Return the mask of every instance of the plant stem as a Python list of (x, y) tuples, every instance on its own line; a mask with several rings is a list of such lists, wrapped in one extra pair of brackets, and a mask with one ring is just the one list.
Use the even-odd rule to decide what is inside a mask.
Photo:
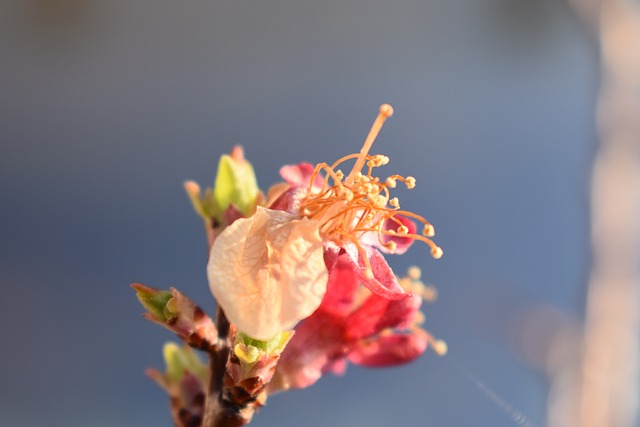
[(254, 411), (253, 407), (242, 405), (236, 405), (224, 398), (223, 385), (227, 362), (231, 347), (228, 336), (229, 334), (230, 325), (223, 311), (218, 307), (216, 315), (216, 324), (218, 329), (219, 343), (218, 347), (209, 353), (210, 361), (210, 378), (205, 405), (203, 421), (201, 427), (237, 427), (246, 425), (250, 422)]

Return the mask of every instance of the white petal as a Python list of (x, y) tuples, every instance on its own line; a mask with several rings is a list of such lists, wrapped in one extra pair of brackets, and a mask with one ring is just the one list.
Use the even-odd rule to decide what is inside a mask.
[(241, 331), (254, 338), (266, 340), (284, 330), (292, 328), (296, 323), (310, 315), (319, 306), (326, 291), (328, 275), (324, 262), (322, 243), (319, 234), (319, 223), (287, 212), (258, 208), (256, 214), (251, 217), (237, 220), (217, 237), (211, 250), (208, 268), (208, 277), (211, 290), (230, 321)]

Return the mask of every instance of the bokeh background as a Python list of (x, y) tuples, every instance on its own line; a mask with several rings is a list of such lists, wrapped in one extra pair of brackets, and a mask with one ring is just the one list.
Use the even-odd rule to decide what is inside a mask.
[(415, 176), (419, 185), (413, 191), (397, 191), (405, 208), (422, 213), (437, 227), (436, 241), (446, 250), (441, 261), (430, 259), (427, 248), (417, 244), (407, 255), (388, 259), (399, 274), (411, 265), (421, 266), (425, 280), (439, 288), (439, 301), (425, 308), (428, 330), (449, 343), (449, 354), (442, 358), (430, 352), (411, 365), (382, 371), (350, 367), (345, 377), (326, 377), (309, 389), (273, 396), (254, 420), (255, 426), (376, 426), (405, 425), (501, 427), (546, 424), (548, 382), (535, 354), (536, 336), (544, 342), (544, 330), (531, 334), (530, 312), (569, 320), (581, 316), (589, 268), (588, 182), (596, 143), (594, 119), (598, 82), (598, 59), (595, 44), (567, 4), (560, 0), (271, 0), (267, 1), (67, 0), (6, 0), (0, 3), (0, 332), (0, 426), (122, 427), (171, 426), (164, 392), (142, 374), (146, 367), (162, 367), (161, 346), (173, 336), (139, 317), (142, 310), (128, 285), (135, 280), (156, 287), (177, 286), (213, 314), (214, 306), (205, 278), (206, 245), (201, 224), (181, 187), (185, 178), (211, 185), (219, 156), (242, 143), (264, 189), (278, 181), (278, 168), (286, 163), (331, 161), (359, 149), (380, 104), (388, 101), (395, 109), (373, 149), (392, 158), (385, 171)]

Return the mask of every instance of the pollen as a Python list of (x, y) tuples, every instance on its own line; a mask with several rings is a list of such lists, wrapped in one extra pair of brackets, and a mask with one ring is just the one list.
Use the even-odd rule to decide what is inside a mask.
[[(308, 194), (301, 204), (300, 213), (309, 218), (319, 220), (321, 224), (320, 231), (323, 236), (338, 243), (353, 243), (361, 254), (366, 266), (366, 275), (372, 275), (372, 270), (360, 241), (365, 233), (376, 233), (380, 244), (393, 252), (396, 248), (395, 242), (385, 242), (385, 236), (399, 236), (422, 241), (430, 247), (431, 255), (435, 258), (441, 258), (443, 251), (430, 239), (434, 234), (434, 228), (427, 220), (418, 214), (400, 209), (398, 197), (391, 197), (389, 189), (395, 188), (398, 181), (403, 182), (409, 190), (416, 186), (416, 179), (410, 176), (392, 175), (383, 180), (374, 174), (374, 170), (389, 163), (389, 157), (380, 154), (372, 155), (368, 153), (386, 119), (392, 116), (393, 108), (387, 104), (383, 104), (359, 153), (351, 154), (343, 157), (332, 164), (321, 163), (316, 166), (309, 182)], [(409, 233), (409, 230), (395, 215), (407, 216), (424, 224), (422, 234)], [(338, 168), (344, 163), (355, 159), (355, 163), (347, 176)], [(313, 185), (318, 175), (323, 177), (323, 186), (319, 188)], [(398, 225), (395, 230), (384, 226), (389, 219)]]

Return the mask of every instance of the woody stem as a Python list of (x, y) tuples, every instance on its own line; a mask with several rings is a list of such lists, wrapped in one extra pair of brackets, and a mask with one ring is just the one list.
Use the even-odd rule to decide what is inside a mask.
[(226, 368), (226, 364), (230, 354), (229, 329), (229, 323), (222, 310), (218, 307), (216, 315), (216, 324), (218, 329), (219, 343), (218, 347), (210, 351), (209, 355), (210, 361), (210, 377), (205, 404), (203, 421), (201, 427), (238, 427), (243, 426), (249, 423), (253, 414), (253, 408), (234, 404), (226, 399), (223, 393), (224, 379)]

